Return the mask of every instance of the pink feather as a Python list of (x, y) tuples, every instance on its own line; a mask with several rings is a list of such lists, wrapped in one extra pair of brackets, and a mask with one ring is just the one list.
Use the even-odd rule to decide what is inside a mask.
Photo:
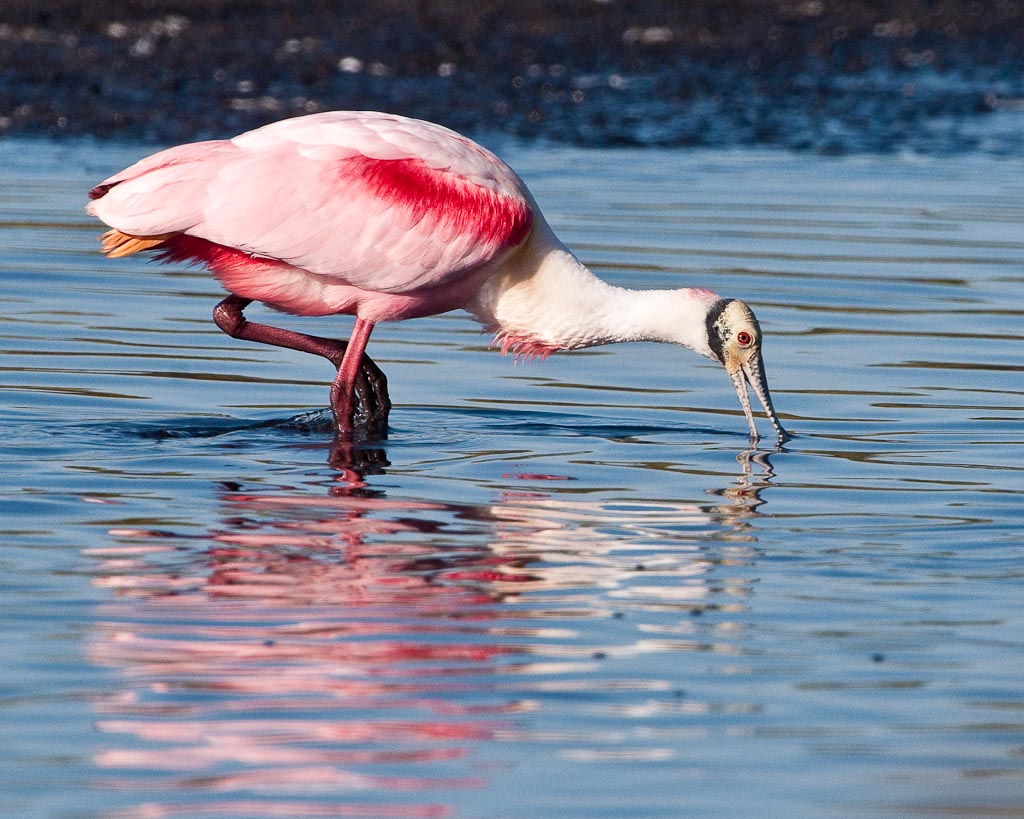
[(137, 236), (179, 235), (167, 241), (162, 258), (205, 263), (231, 292), (297, 314), (355, 313), (372, 321), (432, 313), (451, 303), (461, 281), (525, 241), (534, 219), (523, 183), (504, 163), (472, 142), (436, 125), (377, 114), (344, 112), (309, 116), (274, 124), (228, 141), (201, 142), (161, 151), (106, 180), (92, 190), (89, 212), (121, 232)]

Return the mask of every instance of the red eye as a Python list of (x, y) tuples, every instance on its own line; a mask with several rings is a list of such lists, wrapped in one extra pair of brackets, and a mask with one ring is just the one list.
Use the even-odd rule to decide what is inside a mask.
[(745, 331), (740, 331), (736, 336), (736, 340), (739, 345), (743, 347), (747, 347), (751, 344), (753, 340), (751, 334)]

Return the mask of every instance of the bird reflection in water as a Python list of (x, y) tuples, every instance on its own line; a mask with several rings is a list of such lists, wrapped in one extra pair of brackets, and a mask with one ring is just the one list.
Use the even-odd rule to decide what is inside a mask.
[[(151, 799), (119, 815), (173, 817), (201, 815), (248, 816), (442, 817), (454, 814), (451, 793), (485, 786), (493, 770), (482, 761), (481, 745), (525, 741), (542, 720), (544, 692), (530, 682), (541, 677), (577, 686), (597, 672), (599, 654), (687, 649), (639, 630), (628, 645), (594, 647), (594, 635), (576, 628), (580, 618), (603, 618), (632, 611), (677, 610), (683, 620), (703, 608), (721, 607), (715, 574), (721, 566), (754, 563), (757, 545), (750, 523), (773, 476), (766, 453), (741, 456), (742, 473), (708, 505), (588, 500), (586, 496), (510, 491), (488, 506), (388, 498), (368, 485), (355, 449), (321, 494), (302, 487), (222, 484), (219, 524), (202, 534), (126, 528), (111, 529), (115, 543), (90, 552), (99, 562), (96, 582), (114, 594), (102, 610), (88, 648), (94, 663), (118, 671), (121, 690), (95, 702), (103, 748), (94, 757), (104, 786)], [(363, 450), (370, 471), (382, 469), (381, 451)]]

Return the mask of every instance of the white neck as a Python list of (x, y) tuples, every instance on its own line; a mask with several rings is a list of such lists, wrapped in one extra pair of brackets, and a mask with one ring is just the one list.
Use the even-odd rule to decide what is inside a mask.
[(557, 238), (543, 220), (539, 220), (529, 240), (497, 269), (493, 271), (467, 309), (501, 340), (511, 339), (526, 348), (575, 349), (622, 341), (657, 341), (679, 343), (711, 358), (705, 322), (709, 309), (720, 298), (709, 291), (696, 289), (664, 290), (631, 290), (612, 286), (593, 275)]

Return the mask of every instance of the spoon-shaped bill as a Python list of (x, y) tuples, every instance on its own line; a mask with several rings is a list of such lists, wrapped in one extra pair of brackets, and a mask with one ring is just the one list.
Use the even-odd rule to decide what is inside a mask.
[(757, 441), (760, 437), (757, 431), (750, 403), (746, 383), (750, 384), (761, 403), (778, 436), (778, 443), (783, 443), (791, 437), (784, 429), (773, 406), (765, 375), (762, 357), (759, 352), (756, 356), (728, 371), (748, 423), (752, 440)]

